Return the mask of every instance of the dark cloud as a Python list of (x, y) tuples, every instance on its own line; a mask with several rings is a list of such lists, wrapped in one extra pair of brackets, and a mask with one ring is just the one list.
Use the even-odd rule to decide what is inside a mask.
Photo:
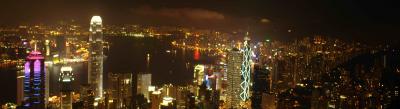
[[(36, 24), (39, 23), (52, 24), (61, 20), (68, 20), (73, 19), (80, 24), (87, 25), (92, 15), (101, 15), (106, 24), (120, 24), (169, 25), (193, 27), (199, 26), (214, 29), (213, 27), (224, 28), (222, 29), (237, 28), (249, 29), (255, 31), (258, 29), (263, 35), (291, 38), (297, 36), (305, 36), (317, 34), (325, 34), (331, 36), (342, 36), (349, 39), (372, 39), (377, 40), (383, 37), (388, 38), (398, 38), (399, 22), (399, 17), (398, 13), (400, 9), (394, 0), (386, 0), (382, 1), (372, 0), (309, 0), (305, 1), (293, 0), (284, 1), (274, 0), (193, 0), (191, 1), (185, 0), (83, 0), (2, 0), (0, 3), (0, 25)], [(288, 34), (287, 29), (297, 30)]]
[(140, 7), (131, 9), (134, 14), (136, 14), (146, 16), (151, 16), (155, 18), (165, 18), (181, 20), (193, 21), (212, 20), (224, 20), (225, 18), (225, 16), (221, 13), (215, 11), (197, 8), (158, 8), (158, 9), (150, 7), (151, 6), (142, 6)]
[(243, 19), (220, 12), (214, 10), (203, 8), (178, 7), (155, 7), (147, 5), (143, 5), (136, 8), (130, 8), (131, 16), (137, 21), (141, 21), (136, 23), (146, 24), (165, 25), (179, 25), (189, 27), (196, 27), (213, 29), (222, 28), (232, 27), (233, 24), (242, 24), (244, 20)]

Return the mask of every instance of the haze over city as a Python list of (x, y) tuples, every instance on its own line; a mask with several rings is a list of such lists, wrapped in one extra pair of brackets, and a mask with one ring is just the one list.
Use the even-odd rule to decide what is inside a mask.
[(194, 1), (180, 0), (117, 0), (113, 1), (99, 0), (6, 0), (0, 2), (0, 83), (5, 90), (0, 91), (0, 105), (5, 109), (45, 109), (211, 109), (276, 109), (299, 108), (325, 109), (346, 108), (373, 108), (382, 109), (399, 108), (400, 75), (399, 16), (400, 9), (394, 1), (350, 0), (310, 0), (306, 1), (292, 0), (287, 1), (263, 0), (242, 1), (238, 0), (198, 0)]

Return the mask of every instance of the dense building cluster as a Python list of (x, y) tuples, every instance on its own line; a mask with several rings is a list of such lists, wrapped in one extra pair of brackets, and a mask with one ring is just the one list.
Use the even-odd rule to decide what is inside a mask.
[[(125, 109), (130, 108), (155, 109), (241, 109), (310, 108), (314, 109), (327, 108), (392, 108), (399, 102), (400, 80), (400, 49), (389, 45), (377, 46), (368, 46), (358, 42), (350, 42), (318, 35), (310, 37), (305, 37), (285, 42), (270, 39), (256, 40), (250, 40), (251, 34), (242, 31), (224, 32), (209, 30), (179, 27), (130, 25), (122, 26), (105, 25), (99, 16), (94, 16), (91, 20), (89, 27), (80, 26), (72, 22), (64, 22), (58, 25), (43, 25), (8, 27), (0, 28), (0, 68), (11, 68), (16, 69), (17, 97), (15, 103), (5, 103), (4, 107), (67, 109), (90, 109), (94, 108), (109, 109)], [(104, 72), (104, 62), (112, 44), (106, 40), (120, 37), (139, 38), (147, 38), (167, 42), (169, 49), (164, 52), (177, 56), (177, 50), (184, 50), (193, 51), (193, 63), (187, 62), (185, 67), (191, 70), (192, 76), (179, 78), (189, 78), (193, 80), (184, 85), (169, 83), (158, 84), (159, 80), (153, 78), (154, 74), (149, 70), (151, 62), (149, 52), (142, 58), (146, 60), (146, 72)], [(87, 67), (87, 71), (81, 73), (73, 69), (77, 66)], [(201, 61), (204, 56), (215, 59), (211, 62), (207, 63)], [(78, 76), (83, 74), (88, 76), (84, 79)], [(50, 82), (53, 78), (57, 78), (57, 82)], [(85, 84), (79, 84), (78, 81), (84, 81)]]

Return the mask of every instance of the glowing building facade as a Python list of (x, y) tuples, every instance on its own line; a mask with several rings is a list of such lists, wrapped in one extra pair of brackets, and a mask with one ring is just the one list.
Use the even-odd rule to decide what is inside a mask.
[(141, 74), (141, 73), (137, 75), (137, 94), (143, 94), (146, 99), (149, 99), (149, 90), (148, 90), (151, 85), (151, 74), (147, 73)]
[(46, 108), (46, 104), (47, 100), (46, 100), (45, 81), (45, 69), (44, 58), (40, 52), (36, 51), (32, 51), (28, 56), (26, 60), (25, 67), (24, 93), (24, 106), (28, 108), (41, 109), (42, 109)]
[(133, 87), (132, 74), (130, 73), (109, 73), (109, 80), (111, 80), (111, 84), (112, 98), (113, 103), (115, 104), (113, 108), (112, 106), (112, 109), (123, 109), (132, 108), (132, 97), (133, 99), (132, 92)]
[(225, 108), (229, 109), (233, 108), (234, 109), (239, 109), (241, 100), (239, 94), (240, 96), (241, 88), (241, 84), (242, 80), (241, 77), (241, 65), (242, 67), (243, 54), (237, 49), (235, 48), (228, 52), (227, 59), (227, 89), (225, 93), (226, 95), (226, 103)]
[(97, 98), (102, 98), (103, 96), (103, 57), (104, 59), (103, 52), (103, 45), (102, 20), (100, 16), (93, 16), (90, 23), (90, 29), (89, 44), (90, 42), (89, 50), (88, 71), (88, 83), (93, 90), (94, 90), (95, 96)]
[(198, 96), (199, 96), (199, 91), (200, 87), (202, 84), (205, 78), (205, 72), (204, 74), (205, 66), (203, 65), (196, 65), (194, 68), (194, 73), (193, 77), (194, 75), (193, 79), (194, 78), (193, 82), (195, 87), (196, 87), (195, 95)]
[(198, 85), (199, 86), (203, 83), (205, 76), (204, 69), (205, 71), (205, 66), (203, 65), (196, 65), (194, 68), (194, 85)]
[(61, 109), (72, 109), (72, 82), (74, 79), (72, 71), (72, 67), (68, 66), (63, 66), (62, 68), (61, 66), (61, 71), (59, 80), (61, 84)]
[(242, 81), (240, 85), (242, 90), (241, 89), (240, 97), (242, 101), (245, 101), (249, 99), (250, 95), (251, 71), (251, 58), (252, 54), (251, 49), (249, 42), (250, 38), (246, 37), (245, 38), (243, 50), (243, 58), (242, 62), (241, 71)]

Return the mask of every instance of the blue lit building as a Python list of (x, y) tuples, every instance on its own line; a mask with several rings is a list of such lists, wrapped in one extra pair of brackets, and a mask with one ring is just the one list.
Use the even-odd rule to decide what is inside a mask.
[(28, 56), (26, 59), (25, 68), (24, 92), (24, 106), (28, 108), (41, 109), (42, 109), (46, 108), (45, 89), (45, 69), (44, 58), (40, 52), (36, 51), (32, 51)]

